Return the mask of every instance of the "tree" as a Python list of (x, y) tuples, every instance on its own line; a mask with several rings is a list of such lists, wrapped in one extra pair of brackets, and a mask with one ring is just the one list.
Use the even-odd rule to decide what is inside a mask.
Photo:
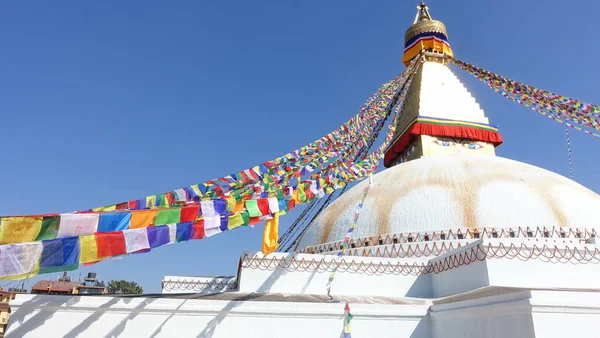
[(136, 283), (132, 281), (133, 282), (122, 280), (113, 280), (108, 283), (107, 290), (109, 294), (139, 294), (143, 293), (143, 288)]

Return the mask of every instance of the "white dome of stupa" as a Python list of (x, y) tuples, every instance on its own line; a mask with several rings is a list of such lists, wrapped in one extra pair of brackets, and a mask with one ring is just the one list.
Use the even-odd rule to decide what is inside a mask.
[[(357, 227), (352, 237), (374, 236), (393, 233), (443, 230), (448, 229), (493, 227), (497, 228), (540, 227), (564, 226), (569, 227), (595, 227), (600, 203), (600, 195), (569, 179), (541, 168), (501, 157), (481, 155), (460, 155), (423, 157), (400, 164), (374, 175), (373, 183), (361, 212)], [(346, 192), (319, 215), (300, 239), (298, 245), (299, 249), (312, 245), (342, 240), (351, 225), (365, 186), (370, 183), (366, 180)]]

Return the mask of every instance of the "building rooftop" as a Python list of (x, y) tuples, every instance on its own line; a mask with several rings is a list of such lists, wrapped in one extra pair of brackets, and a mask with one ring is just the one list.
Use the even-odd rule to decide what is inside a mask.
[(59, 281), (45, 280), (41, 280), (32, 287), (32, 291), (36, 290), (37, 291), (60, 292), (69, 292), (73, 290), (73, 288), (81, 286), (83, 284), (76, 282), (67, 282)]

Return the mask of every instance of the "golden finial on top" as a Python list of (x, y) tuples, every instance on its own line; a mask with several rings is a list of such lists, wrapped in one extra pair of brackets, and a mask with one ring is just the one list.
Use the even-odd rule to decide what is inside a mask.
[(429, 11), (428, 6), (422, 1), (417, 7), (417, 12), (413, 23), (408, 29), (405, 34), (405, 43), (417, 35), (423, 33), (443, 33), (447, 38), (447, 33), (445, 25), (441, 22), (433, 19)]
[(429, 9), (426, 5), (424, 1), (420, 1), (422, 2), (417, 6), (417, 13), (414, 20), (413, 24), (415, 24), (422, 21), (428, 20), (432, 20), (431, 16), (429, 13)]

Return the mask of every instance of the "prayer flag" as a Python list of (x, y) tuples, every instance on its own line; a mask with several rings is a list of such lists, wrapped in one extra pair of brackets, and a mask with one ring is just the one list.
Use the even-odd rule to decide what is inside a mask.
[(112, 257), (120, 255), (127, 253), (126, 248), (124, 235), (122, 231), (118, 231), (116, 232), (99, 232), (95, 234), (96, 238), (98, 257), (100, 259), (108, 257)]
[(278, 241), (279, 237), (278, 233), (279, 219), (279, 214), (276, 213), (272, 219), (268, 220), (265, 225), (263, 236), (263, 240), (261, 249), (262, 253), (266, 256), (274, 251), (278, 248)]
[(270, 214), (269, 209), (270, 211), (268, 199), (264, 198), (262, 198), (257, 200), (257, 205), (259, 209), (262, 216)]
[(79, 267), (80, 255), (80, 248), (79, 237), (65, 237), (61, 238), (42, 241), (43, 248), (39, 265), (40, 269), (40, 273), (50, 273), (60, 271), (66, 271), (75, 270)]
[(262, 216), (262, 214), (258, 206), (258, 204), (256, 200), (252, 200), (252, 199), (246, 201), (246, 208), (248, 212), (250, 217), (257, 217)]
[(226, 203), (226, 211), (232, 212), (234, 209), (236, 205), (236, 199), (233, 197), (228, 197), (225, 199)]
[(279, 212), (279, 205), (278, 201), (276, 197), (270, 197), (266, 200), (268, 200), (269, 209), (270, 213), (274, 213), (272, 214)]
[(60, 214), (60, 222), (58, 232), (58, 237), (65, 237), (86, 235), (90, 235), (96, 232), (98, 227), (99, 218), (99, 214)]
[(212, 200), (207, 200), (209, 201), (203, 201), (199, 204), (201, 204), (201, 214), (204, 216), (212, 216), (217, 215), (216, 210), (215, 212), (214, 204)]
[(169, 232), (169, 244), (175, 243), (177, 238), (177, 224), (168, 224)]
[(233, 210), (233, 213), (238, 213), (244, 211), (245, 206), (245, 202), (243, 201), (239, 201), (241, 202), (237, 202)]
[(24, 243), (4, 245), (0, 245), (0, 276), (11, 276), (32, 273), (38, 262), (43, 249), (42, 242), (34, 242), (30, 243)]
[(192, 185), (191, 187), (194, 192), (197, 197), (198, 195), (198, 198), (202, 196), (203, 194), (204, 193), (200, 190), (200, 186), (198, 185)]
[(200, 239), (204, 238), (205, 234), (204, 225), (204, 219), (200, 219), (194, 222), (193, 221), (192, 230), (192, 234), (191, 239)]
[(176, 241), (179, 242), (183, 241), (187, 241), (191, 239), (193, 229), (192, 226), (192, 222), (184, 222), (182, 223), (178, 223), (176, 227)]
[(189, 200), (198, 201), (199, 199), (199, 194), (191, 187), (186, 187), (184, 189), (189, 198)]
[(167, 199), (165, 194), (158, 194), (160, 195), (156, 195), (156, 206), (158, 207), (162, 207), (167, 206)]
[(48, 240), (57, 238), (58, 231), (60, 222), (60, 216), (44, 216), (43, 218), (40, 232), (35, 241)]
[(184, 207), (181, 209), (180, 222), (187, 222), (196, 220), (199, 214), (200, 208), (200, 206), (196, 205), (191, 205), (193, 206), (188, 206)]
[(146, 208), (151, 208), (155, 207), (156, 203), (156, 196), (154, 195), (155, 196), (150, 196), (146, 197), (146, 203), (145, 201)]
[(205, 235), (206, 237), (210, 237), (217, 234), (221, 232), (220, 225), (220, 217), (218, 216), (206, 216), (208, 217), (203, 217), (204, 221), (204, 227)]
[(99, 260), (98, 255), (98, 248), (95, 235), (87, 235), (79, 237), (80, 250), (80, 254), (79, 259), (81, 264), (95, 262)]
[(150, 247), (147, 229), (143, 228), (138, 229), (124, 230), (123, 233), (125, 240), (126, 252), (131, 253), (136, 252), (142, 250), (149, 249)]
[(130, 225), (131, 217), (131, 212), (124, 213), (112, 213), (102, 214), (101, 213), (97, 232), (111, 232), (128, 229)]
[(180, 216), (181, 208), (170, 208), (172, 209), (167, 209), (159, 210), (156, 219), (155, 224), (160, 225), (178, 223), (180, 222)]
[(132, 211), (131, 215), (132, 213), (129, 229), (133, 229), (151, 226), (155, 224), (155, 221), (157, 216), (158, 210), (140, 210), (138, 211)]
[(4, 217), (0, 219), (0, 244), (7, 244), (27, 242), (33, 242), (39, 234), (41, 230), (43, 217), (39, 216), (28, 216), (26, 217)]
[(187, 201), (185, 189), (178, 189), (173, 192), (175, 196), (175, 201), (178, 202)]
[[(241, 213), (240, 213), (233, 215), (229, 216), (228, 223), (228, 229), (231, 230), (238, 227), (243, 225), (247, 225), (247, 219), (245, 220)], [(247, 212), (246, 215), (247, 217)]]
[(147, 232), (148, 240), (150, 248), (155, 248), (164, 245), (169, 244), (170, 240), (169, 231), (169, 227), (165, 225), (150, 227), (145, 229)]

